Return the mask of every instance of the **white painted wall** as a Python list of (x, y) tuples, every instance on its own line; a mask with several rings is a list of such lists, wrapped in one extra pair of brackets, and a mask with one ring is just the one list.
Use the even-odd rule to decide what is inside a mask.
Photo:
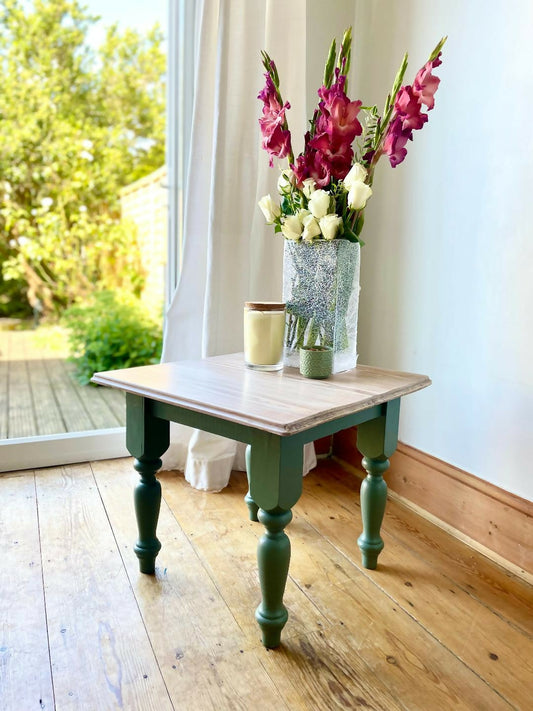
[(410, 82), (441, 36), (449, 35), (439, 73), (442, 80), (428, 124), (416, 134), (405, 163), (392, 170), (384, 158), (378, 167), (374, 195), (366, 210), (359, 326), (360, 363), (429, 374), (434, 385), (403, 400), (400, 435), (402, 441), (525, 498), (533, 501), (533, 228), (533, 85), (533, 0), (306, 0), (307, 66), (296, 56), (308, 92), (308, 117), (312, 115), (325, 57), (333, 34), (339, 38), (347, 25), (354, 24), (354, 51), (349, 96), (382, 106), (405, 50), (411, 55), (406, 79)]
[(400, 436), (403, 441), (527, 499), (533, 500), (533, 136), (531, 128), (533, 113), (533, 2), (529, 0), (424, 0), (359, 0), (355, 5), (356, 96), (381, 107), (404, 51), (408, 48), (411, 57), (407, 76), (410, 81), (442, 35), (449, 35), (439, 73), (442, 80), (428, 124), (416, 134), (405, 162), (393, 170), (382, 158), (375, 181), (375, 193), (367, 208), (362, 257), (362, 285), (359, 326), (360, 362), (429, 374), (433, 381), (432, 388), (404, 399)]

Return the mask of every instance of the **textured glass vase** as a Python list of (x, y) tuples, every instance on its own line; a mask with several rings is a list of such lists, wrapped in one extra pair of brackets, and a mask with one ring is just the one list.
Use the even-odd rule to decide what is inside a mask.
[(357, 360), (357, 322), (359, 295), (360, 245), (343, 239), (336, 239), (331, 241), (320, 240), (310, 243), (284, 240), (283, 299), (286, 303), (287, 323), (285, 338), (284, 365), (299, 367), (299, 348), (303, 346), (324, 345), (333, 347), (333, 374), (355, 367)]

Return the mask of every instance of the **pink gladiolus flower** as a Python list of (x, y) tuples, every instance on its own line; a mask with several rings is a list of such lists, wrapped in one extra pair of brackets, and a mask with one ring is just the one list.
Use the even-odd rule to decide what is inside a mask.
[(427, 62), (417, 74), (413, 84), (401, 87), (395, 99), (394, 112), (386, 133), (382, 151), (387, 155), (393, 168), (404, 160), (407, 154), (406, 144), (408, 140), (412, 140), (412, 131), (421, 129), (428, 120), (428, 115), (422, 112), (422, 104), (426, 105), (430, 111), (434, 105), (434, 95), (441, 80), (431, 74), (431, 70), (441, 64), (440, 52), (436, 58)]
[(317, 93), (321, 99), (315, 120), (315, 134), (313, 138), (306, 136), (306, 147), (302, 159), (297, 162), (297, 177), (302, 180), (308, 177), (313, 177), (319, 186), (325, 187), (332, 178), (343, 179), (350, 170), (353, 157), (353, 152), (351, 145), (355, 137), (362, 133), (362, 127), (357, 118), (361, 105), (360, 101), (350, 101), (344, 91), (346, 77), (341, 75), (336, 69), (336, 82), (329, 88), (322, 86)]
[(439, 78), (432, 75), (432, 69), (438, 67), (442, 63), (440, 59), (441, 51), (435, 59), (426, 63), (419, 71), (416, 76), (413, 85), (413, 91), (418, 96), (420, 103), (425, 104), (430, 111), (434, 106), (434, 95), (438, 88), (440, 82)]
[(264, 102), (263, 113), (280, 111), (282, 107), (275, 87), (271, 77), (268, 73), (265, 73), (266, 82), (263, 90), (259, 93), (257, 98)]
[[(282, 126), (275, 122), (272, 127), (266, 130), (263, 127), (262, 120), (260, 119), (262, 133), (263, 135), (262, 146), (270, 155), (269, 163), (271, 168), (273, 165), (273, 156), (277, 157), (281, 159), (289, 155), (291, 151), (291, 140), (290, 131), (282, 129)], [(270, 122), (267, 122), (270, 127)]]
[(345, 142), (332, 141), (327, 133), (323, 133), (314, 137), (310, 142), (310, 147), (316, 150), (322, 156), (322, 160), (328, 165), (332, 176), (337, 179), (343, 179), (347, 174), (351, 168), (353, 156), (353, 151), (351, 147), (351, 141)]
[(263, 101), (263, 114), (259, 121), (261, 132), (263, 137), (262, 146), (270, 155), (269, 166), (273, 167), (273, 157), (284, 158), (292, 153), (291, 140), (290, 132), (287, 127), (285, 113), (290, 107), (289, 103), (281, 104), (279, 93), (276, 88), (268, 71), (265, 75), (266, 81), (264, 89), (259, 93), (258, 98)]
[(341, 141), (351, 144), (355, 137), (362, 134), (362, 127), (357, 117), (362, 105), (362, 101), (350, 101), (344, 91), (346, 77), (340, 74), (337, 68), (336, 73), (336, 80), (329, 89), (323, 86), (317, 91), (322, 100), (319, 105), (320, 113), (317, 123), (317, 133), (325, 132), (329, 135), (332, 141)]
[(310, 135), (308, 131), (305, 136), (305, 146), (304, 153), (299, 155), (294, 166), (291, 166), (295, 174), (298, 186), (301, 187), (303, 182), (306, 178), (312, 178), (318, 188), (322, 188), (327, 186), (331, 179), (331, 174), (330, 167), (322, 154), (310, 146)]
[(362, 131), (362, 126), (356, 117), (359, 112), (362, 105), (362, 101), (350, 101), (345, 97), (338, 96), (334, 98), (329, 109), (330, 115), (328, 123), (329, 133), (332, 137), (347, 141), (351, 143), (356, 136), (361, 135)]
[(412, 130), (402, 130), (402, 118), (398, 116), (392, 120), (388, 127), (387, 132), (383, 146), (383, 152), (389, 157), (390, 163), (393, 168), (403, 161), (408, 153), (405, 147), (407, 140), (412, 140)]
[(400, 89), (397, 95), (395, 102), (395, 106), (396, 114), (402, 118), (402, 130), (417, 129), (421, 129), (428, 118), (427, 114), (421, 112), (422, 106), (417, 95), (411, 86), (405, 86)]

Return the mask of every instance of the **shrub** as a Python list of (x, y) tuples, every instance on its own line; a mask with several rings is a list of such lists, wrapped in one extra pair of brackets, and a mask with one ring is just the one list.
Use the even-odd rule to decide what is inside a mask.
[(69, 343), (72, 355), (70, 359), (76, 364), (76, 376), (81, 384), (88, 384), (92, 376), (96, 372), (155, 363), (159, 362), (162, 345), (162, 328), (151, 316), (140, 301), (129, 295), (106, 291), (95, 293), (88, 304), (73, 306), (64, 313), (63, 322), (69, 331)]

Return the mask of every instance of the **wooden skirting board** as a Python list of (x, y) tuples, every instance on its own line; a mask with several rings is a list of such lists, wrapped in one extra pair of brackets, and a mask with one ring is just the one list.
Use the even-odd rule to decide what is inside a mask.
[[(533, 575), (533, 503), (519, 497), (410, 446), (400, 442), (396, 453), (392, 456), (390, 468), (385, 475), (390, 495), (415, 508), (421, 514), (441, 524), (464, 541), (469, 543), (512, 571), (530, 580)], [(356, 448), (356, 427), (334, 435), (333, 454), (337, 460), (362, 477), (361, 456)]]

